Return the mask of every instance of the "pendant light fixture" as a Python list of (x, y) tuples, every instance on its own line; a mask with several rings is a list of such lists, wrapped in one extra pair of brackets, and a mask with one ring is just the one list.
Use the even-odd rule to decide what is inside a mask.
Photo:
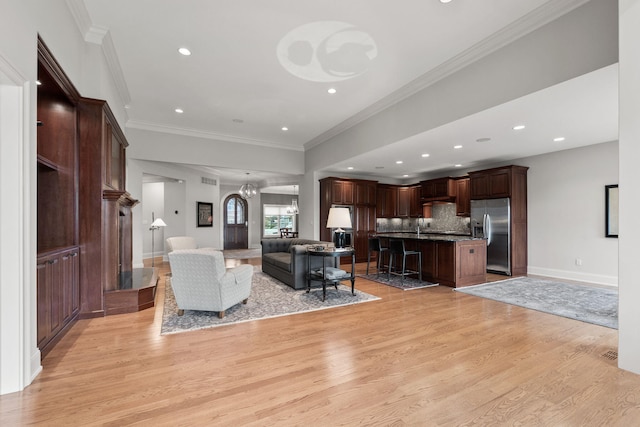
[(257, 194), (257, 187), (249, 182), (249, 174), (248, 172), (246, 173), (247, 177), (247, 182), (240, 187), (239, 192), (240, 196), (244, 199), (248, 199), (251, 198)]
[[(287, 213), (292, 214), (297, 214), (299, 213), (297, 197), (296, 197), (292, 199), (292, 201), (291, 206), (287, 206)], [(294, 195), (297, 196), (297, 187), (298, 186), (294, 185)]]

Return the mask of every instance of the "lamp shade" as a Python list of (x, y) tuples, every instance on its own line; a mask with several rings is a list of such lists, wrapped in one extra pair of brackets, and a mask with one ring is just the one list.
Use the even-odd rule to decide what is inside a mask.
[(165, 227), (168, 225), (160, 218), (156, 218), (151, 225), (151, 227), (157, 228), (161, 227)]
[(327, 223), (327, 228), (339, 228), (337, 229), (346, 228), (352, 228), (351, 216), (350, 209), (346, 208), (330, 208)]

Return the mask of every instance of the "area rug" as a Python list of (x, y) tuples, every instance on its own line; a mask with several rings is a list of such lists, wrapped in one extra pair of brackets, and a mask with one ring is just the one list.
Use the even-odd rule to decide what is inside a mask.
[(402, 282), (401, 277), (396, 275), (391, 274), (390, 280), (387, 280), (387, 274), (381, 273), (378, 277), (375, 273), (370, 275), (362, 274), (357, 275), (357, 277), (361, 277), (372, 281), (404, 290), (412, 290), (425, 288), (430, 287), (438, 286), (438, 283), (433, 283), (426, 281), (420, 281), (411, 277), (405, 277), (404, 282)]
[(251, 249), (242, 249), (224, 250), (223, 253), (224, 258), (229, 259), (239, 259), (260, 258), (262, 255), (261, 248), (255, 248)]
[(469, 287), (455, 289), (455, 291), (511, 304), (585, 322), (616, 329), (618, 325), (618, 293), (616, 289), (600, 288), (527, 277), (519, 277), (506, 280)]
[(322, 302), (322, 288), (312, 287), (310, 294), (303, 290), (295, 290), (290, 287), (260, 271), (254, 271), (251, 294), (246, 305), (238, 304), (226, 310), (224, 319), (219, 319), (216, 312), (185, 310), (183, 317), (176, 314), (178, 310), (170, 283), (170, 278), (166, 277), (165, 296), (161, 335), (170, 334), (220, 326), (236, 323), (326, 309), (366, 302), (381, 299), (375, 296), (355, 289), (356, 295), (351, 295), (351, 286), (339, 285), (337, 290), (333, 286), (327, 287), (326, 300)]

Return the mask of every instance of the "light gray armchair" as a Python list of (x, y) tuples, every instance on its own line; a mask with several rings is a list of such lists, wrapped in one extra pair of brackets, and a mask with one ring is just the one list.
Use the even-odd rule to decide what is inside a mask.
[(190, 310), (213, 311), (218, 312), (218, 317), (223, 318), (227, 309), (241, 302), (246, 304), (251, 291), (251, 286), (254, 266), (246, 264), (226, 270), (222, 252), (211, 249), (178, 249), (168, 253), (172, 275), (171, 283), (178, 308), (178, 315), (183, 315), (184, 310)]
[(196, 249), (197, 247), (195, 238), (188, 236), (173, 236), (175, 237), (170, 237), (166, 239), (166, 244), (167, 254), (175, 250), (182, 249)]

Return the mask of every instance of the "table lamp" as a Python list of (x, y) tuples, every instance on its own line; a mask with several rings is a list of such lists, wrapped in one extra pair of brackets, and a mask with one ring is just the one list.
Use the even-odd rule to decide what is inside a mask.
[(351, 213), (349, 208), (330, 208), (327, 223), (327, 228), (331, 228), (335, 229), (334, 234), (334, 243), (337, 248), (345, 248), (345, 230), (342, 228), (352, 228)]

